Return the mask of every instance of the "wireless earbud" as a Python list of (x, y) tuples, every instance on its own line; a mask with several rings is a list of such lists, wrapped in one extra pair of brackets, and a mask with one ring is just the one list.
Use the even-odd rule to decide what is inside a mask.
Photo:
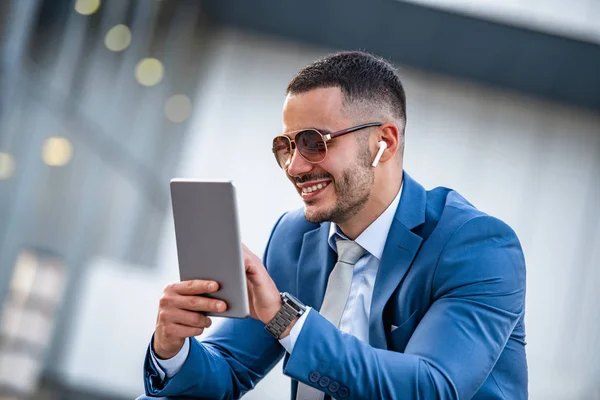
[(372, 164), (373, 167), (376, 167), (383, 153), (387, 148), (387, 143), (384, 141), (382, 140), (378, 142), (379, 148), (379, 149)]

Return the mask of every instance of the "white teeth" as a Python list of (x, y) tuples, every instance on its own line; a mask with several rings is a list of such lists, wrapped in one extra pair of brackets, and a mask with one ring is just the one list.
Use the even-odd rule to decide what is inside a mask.
[(320, 183), (311, 187), (306, 187), (302, 189), (302, 192), (305, 193), (309, 193), (325, 188), (330, 183), (326, 182), (328, 183)]

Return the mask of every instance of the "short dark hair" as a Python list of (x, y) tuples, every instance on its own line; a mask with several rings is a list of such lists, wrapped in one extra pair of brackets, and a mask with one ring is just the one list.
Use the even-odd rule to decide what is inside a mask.
[(301, 69), (288, 85), (286, 94), (297, 94), (320, 88), (339, 87), (344, 95), (346, 102), (350, 103), (365, 101), (377, 104), (387, 105), (394, 116), (406, 122), (406, 101), (405, 92), (399, 76), (395, 68), (388, 62), (381, 58), (362, 51), (351, 51), (331, 54), (312, 63)]

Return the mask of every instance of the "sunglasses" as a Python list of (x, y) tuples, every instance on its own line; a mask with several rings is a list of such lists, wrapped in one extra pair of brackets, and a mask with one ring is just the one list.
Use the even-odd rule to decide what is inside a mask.
[(293, 156), (294, 150), (297, 149), (299, 153), (307, 162), (315, 164), (324, 161), (327, 155), (327, 142), (334, 138), (350, 133), (370, 127), (381, 126), (382, 123), (373, 122), (352, 127), (331, 133), (324, 134), (316, 129), (305, 129), (298, 132), (293, 140), (285, 135), (276, 136), (273, 140), (273, 152), (279, 166), (284, 170), (288, 168)]

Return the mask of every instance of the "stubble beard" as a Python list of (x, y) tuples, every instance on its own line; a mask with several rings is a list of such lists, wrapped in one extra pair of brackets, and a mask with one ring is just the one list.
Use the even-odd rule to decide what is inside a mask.
[[(335, 204), (328, 209), (319, 210), (312, 212), (305, 208), (305, 217), (309, 222), (318, 223), (329, 221), (339, 224), (347, 222), (349, 220), (365, 207), (370, 197), (371, 191), (374, 181), (374, 172), (372, 169), (370, 160), (371, 156), (368, 148), (365, 148), (359, 155), (356, 164), (343, 172), (340, 178), (332, 181), (333, 188), (336, 196)], [(317, 200), (305, 202), (307, 207), (318, 202)]]

